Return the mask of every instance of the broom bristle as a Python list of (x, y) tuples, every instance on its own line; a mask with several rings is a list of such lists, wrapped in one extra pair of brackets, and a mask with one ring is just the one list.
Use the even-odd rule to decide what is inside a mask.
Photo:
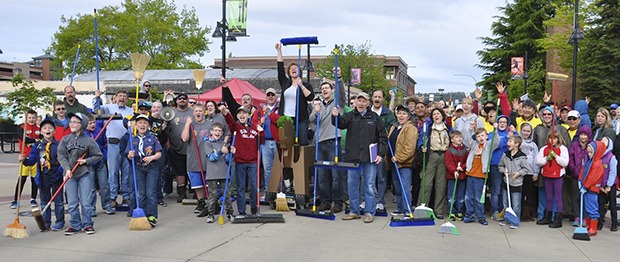
[(224, 223), (224, 216), (220, 215), (218, 218), (218, 223), (219, 225), (223, 225)]
[(46, 225), (43, 217), (40, 210), (38, 208), (34, 208), (32, 211), (32, 214), (37, 224), (37, 225), (41, 231), (46, 231), (49, 229)]
[(287, 201), (285, 197), (285, 194), (281, 193), (279, 193), (278, 195), (277, 193), (276, 206), (276, 211), (281, 211), (288, 212), (290, 211)]
[(150, 60), (150, 56), (146, 55), (147, 54), (136, 53), (132, 53), (131, 56), (132, 69), (134, 77), (138, 81), (142, 79), (145, 70)]
[(151, 230), (152, 228), (147, 218), (145, 217), (139, 217), (137, 218), (132, 218), (129, 225), (129, 229), (132, 230)]
[(30, 237), (30, 234), (25, 225), (20, 224), (19, 219), (20, 218), (16, 218), (13, 223), (8, 225), (4, 232), (4, 236), (10, 237), (18, 239), (21, 239)]

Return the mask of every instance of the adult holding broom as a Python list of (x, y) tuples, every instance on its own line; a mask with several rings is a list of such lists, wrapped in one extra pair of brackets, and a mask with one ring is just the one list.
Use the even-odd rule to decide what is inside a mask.
[[(58, 147), (58, 159), (65, 173), (65, 179), (68, 179), (65, 186), (68, 204), (68, 211), (71, 216), (70, 223), (70, 227), (65, 231), (65, 235), (72, 235), (78, 233), (83, 229), (88, 234), (94, 234), (95, 232), (91, 216), (93, 211), (92, 200), (95, 191), (94, 186), (94, 176), (92, 164), (102, 159), (102, 154), (96, 142), (82, 131), (88, 126), (88, 119), (83, 113), (76, 113), (74, 114), (69, 114), (70, 118), (69, 125), (72, 133), (62, 138)], [(77, 163), (78, 167), (72, 173), (72, 169)], [(79, 209), (77, 204), (81, 205), (81, 214)], [(87, 157), (80, 158), (87, 153)]]
[(279, 42), (275, 44), (275, 48), (277, 51), (277, 60), (278, 80), (280, 84), (282, 97), (279, 105), (278, 114), (282, 116), (288, 116), (292, 118), (294, 122), (299, 124), (295, 127), (298, 131), (298, 141), (299, 145), (308, 145), (309, 143), (307, 133), (309, 122), (308, 103), (314, 99), (314, 94), (313, 89), (310, 83), (303, 83), (300, 74), (299, 65), (296, 63), (290, 63), (285, 70), (281, 47), (283, 46)]

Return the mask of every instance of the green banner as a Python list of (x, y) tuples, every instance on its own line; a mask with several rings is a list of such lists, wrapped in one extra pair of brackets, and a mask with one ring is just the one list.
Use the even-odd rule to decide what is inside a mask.
[(235, 36), (240, 37), (247, 36), (247, 0), (228, 0), (229, 4), (227, 21), (230, 32)]

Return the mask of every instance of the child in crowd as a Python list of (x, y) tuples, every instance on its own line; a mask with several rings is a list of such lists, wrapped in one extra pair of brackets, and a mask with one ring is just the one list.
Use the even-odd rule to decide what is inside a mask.
[[(86, 135), (94, 139), (97, 138), (95, 141), (98, 145), (103, 155), (103, 159), (93, 164), (94, 178), (99, 187), (99, 194), (101, 201), (101, 206), (105, 213), (109, 215), (115, 214), (115, 209), (111, 207), (110, 196), (110, 192), (108, 180), (107, 159), (107, 138), (102, 129), (96, 127), (96, 120), (93, 114), (87, 113), (88, 121), (88, 125), (84, 131)], [(95, 196), (92, 203), (93, 209), (92, 217), (96, 217), (96, 207), (97, 197)]]
[(598, 202), (598, 194), (600, 191), (601, 181), (605, 171), (603, 166), (602, 159), (606, 147), (601, 141), (592, 141), (587, 146), (588, 157), (581, 172), (579, 177), (580, 185), (580, 189), (584, 199), (583, 203), (585, 216), (584, 217), (586, 227), (590, 236), (596, 236), (600, 216)]
[(609, 209), (611, 217), (611, 232), (617, 231), (618, 224), (616, 200), (616, 190), (618, 185), (617, 168), (618, 162), (612, 151), (614, 143), (606, 137), (603, 137), (601, 141), (608, 146), (602, 158), (602, 162), (604, 169), (604, 173), (601, 182), (600, 191), (598, 195), (599, 210), (600, 216), (597, 230), (602, 230), (604, 219), (608, 209)]
[[(26, 114), (26, 122), (20, 126), (22, 130), (19, 131), (19, 136), (18, 143), (20, 154), (25, 156), (30, 154), (33, 145), (40, 136), (40, 132), (39, 128), (36, 124), (37, 113), (33, 110), (29, 110)], [(21, 175), (18, 180), (15, 187), (14, 199), (10, 206), (11, 209), (16, 209), (18, 204), (19, 194), (23, 191), (27, 178), (30, 177), (31, 185), (31, 199), (30, 204), (32, 208), (38, 206), (36, 200), (38, 189), (35, 181), (35, 177), (37, 173), (36, 167), (32, 166), (27, 166), (21, 163), (19, 167), (21, 170)], [(23, 130), (25, 130), (26, 137), (20, 137), (24, 134)]]
[[(542, 169), (542, 175), (545, 179), (546, 204), (546, 208), (543, 219), (537, 222), (538, 225), (549, 225), (550, 228), (557, 228), (562, 227), (562, 214), (563, 208), (562, 193), (563, 177), (566, 172), (565, 167), (568, 166), (569, 158), (568, 149), (563, 145), (564, 143), (563, 136), (557, 131), (548, 135), (548, 144), (544, 146), (540, 149), (536, 158), (536, 162)], [(554, 203), (556, 207), (556, 212), (552, 223), (553, 205)]]
[[(569, 151), (569, 165), (568, 167), (570, 172), (573, 177), (577, 178), (581, 172), (583, 165), (586, 161), (588, 155), (587, 148), (588, 144), (592, 141), (592, 135), (590, 127), (585, 125), (578, 129), (577, 138), (570, 144)], [(580, 207), (579, 206), (579, 201), (575, 201), (574, 209), (578, 211)], [(579, 226), (579, 220), (577, 217), (573, 222), (573, 226)]]
[(464, 219), (464, 223), (470, 223), (475, 221), (477, 215), (478, 222), (482, 225), (488, 225), (484, 212), (484, 205), (479, 202), (483, 191), (485, 178), (489, 171), (489, 152), (495, 150), (499, 144), (499, 139), (495, 138), (495, 139), (488, 140), (488, 134), (484, 128), (477, 128), (475, 133), (477, 145), (471, 149), (468, 155), (466, 167), (468, 177), (467, 180), (465, 201), (466, 207), (466, 215)]
[[(221, 111), (225, 118), (230, 131), (234, 133), (236, 130), (237, 134), (236, 147), (232, 147), (231, 152), (236, 155), (234, 159), (236, 166), (236, 171), (235, 175), (237, 186), (237, 207), (240, 216), (246, 215), (245, 191), (246, 181), (250, 189), (250, 205), (252, 214), (257, 214), (257, 175), (258, 145), (264, 140), (263, 128), (259, 125), (253, 124), (248, 124), (249, 112), (243, 107), (239, 107), (236, 112), (238, 121), (236, 122), (227, 108), (222, 107)], [(236, 148), (241, 148), (237, 153)]]
[(520, 149), (527, 157), (528, 168), (527, 173), (523, 174), (522, 197), (522, 211), (520, 216), (522, 221), (530, 222), (533, 221), (536, 216), (537, 190), (535, 184), (538, 179), (538, 176), (540, 168), (535, 162), (536, 155), (538, 154), (539, 149), (532, 137), (533, 127), (529, 122), (522, 122), (520, 136), (522, 139)]
[[(504, 207), (509, 207), (508, 198), (508, 193), (506, 187), (506, 182), (510, 188), (510, 199), (513, 210), (518, 218), (520, 217), (521, 207), (521, 200), (523, 180), (524, 175), (528, 173), (529, 167), (527, 156), (520, 149), (522, 142), (521, 136), (510, 136), (507, 143), (508, 147), (508, 151), (506, 151), (500, 160), (498, 167), (500, 173), (505, 174), (502, 185), (502, 194)], [(510, 229), (515, 229), (519, 226), (513, 225), (509, 225)], [(506, 221), (499, 224), (501, 225), (506, 225), (510, 223)]]
[[(457, 130), (450, 134), (451, 143), (445, 155), (445, 162), (447, 173), (448, 186), (447, 189), (447, 197), (449, 205), (452, 205), (452, 213), (448, 214), (451, 220), (463, 220), (465, 208), (464, 208), (466, 183), (465, 179), (467, 178), (465, 171), (469, 151), (463, 143), (463, 134)], [(455, 199), (452, 199), (456, 179), (461, 180), (457, 183)]]
[(216, 121), (211, 127), (210, 132), (211, 136), (203, 138), (205, 142), (203, 146), (209, 162), (206, 167), (206, 178), (208, 187), (210, 191), (209, 197), (207, 201), (205, 209), (208, 213), (206, 220), (207, 223), (214, 223), (214, 215), (218, 212), (216, 209), (218, 199), (223, 195), (225, 195), (225, 207), (227, 216), (230, 220), (232, 216), (233, 210), (228, 192), (224, 192), (227, 174), (227, 164), (226, 158), (229, 152), (228, 148), (224, 140), (224, 126)]
[[(58, 147), (58, 159), (65, 173), (65, 177), (70, 177), (65, 185), (65, 191), (67, 196), (68, 210), (71, 216), (71, 226), (65, 231), (65, 235), (72, 235), (78, 233), (83, 229), (88, 234), (94, 234), (95, 232), (91, 216), (93, 211), (92, 200), (94, 196), (94, 178), (92, 165), (102, 159), (102, 154), (98, 146), (94, 140), (86, 135), (83, 130), (88, 126), (88, 119), (83, 113), (76, 113), (74, 114), (69, 114), (69, 126), (72, 133), (63, 137)], [(77, 166), (74, 172), (72, 171), (73, 166)], [(78, 205), (81, 205), (81, 215)]]
[[(58, 141), (54, 140), (54, 134), (55, 128), (54, 124), (51, 120), (47, 119), (40, 122), (41, 133), (43, 137), (41, 141), (36, 143), (32, 148), (28, 157), (20, 153), (19, 159), (26, 166), (32, 166), (38, 163), (37, 168), (37, 178), (40, 191), (41, 206), (45, 206), (50, 200), (52, 194), (56, 192), (62, 183), (63, 179), (63, 170), (60, 166), (57, 156)], [(65, 224), (64, 213), (63, 194), (59, 193), (54, 200), (54, 211), (56, 220), (53, 227), (51, 227), (51, 209), (47, 209), (43, 216), (47, 230), (59, 231), (63, 229)]]
[(499, 217), (499, 211), (503, 209), (501, 201), (502, 194), (501, 193), (502, 183), (504, 175), (499, 170), (498, 165), (505, 152), (509, 150), (507, 144), (508, 138), (512, 133), (511, 127), (509, 129), (510, 122), (508, 117), (504, 115), (499, 115), (497, 118), (497, 126), (491, 134), (496, 133), (498, 134), (499, 142), (498, 148), (493, 151), (491, 160), (490, 175), (489, 179), (491, 183), (490, 189), (491, 193), (491, 217), (493, 220), (500, 221), (504, 218)]
[[(157, 160), (161, 158), (161, 154), (162, 148), (156, 136), (150, 133), (150, 123), (149, 118), (145, 115), (136, 115), (135, 124), (137, 132), (132, 138), (132, 144), (128, 145), (125, 152), (129, 161), (135, 161), (135, 174), (138, 191), (139, 205), (143, 207), (148, 220), (152, 227), (156, 226), (158, 216), (157, 207), (157, 191), (159, 187), (157, 183), (159, 174)], [(131, 197), (131, 208), (135, 207), (135, 190), (132, 190)], [(133, 178), (129, 179), (133, 182)], [(128, 213), (132, 213), (131, 209)]]

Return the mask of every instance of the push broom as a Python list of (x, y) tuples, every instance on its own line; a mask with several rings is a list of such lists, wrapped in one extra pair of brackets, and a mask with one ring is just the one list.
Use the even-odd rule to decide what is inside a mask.
[[(423, 152), (423, 156), (421, 176), (422, 191), (421, 198), (421, 205), (416, 207), (414, 211), (413, 215), (415, 219), (427, 219), (435, 217), (434, 212), (431, 208), (427, 207), (425, 201), (425, 193), (426, 185), (425, 187), (426, 167), (426, 152)], [(427, 142), (427, 125), (423, 123), (423, 146), (426, 146)], [(434, 225), (434, 220), (431, 224)]]
[[(129, 226), (129, 230), (151, 230), (152, 228), (145, 214), (144, 210), (140, 208), (139, 193), (137, 183), (137, 177), (135, 163), (135, 155), (131, 159), (133, 176), (134, 188), (135, 199), (136, 203), (136, 207), (133, 211), (131, 220)], [(129, 135), (129, 145), (133, 151), (133, 135)], [(128, 122), (128, 127), (131, 127), (132, 125), (131, 121)]]
[(508, 173), (505, 174), (506, 180), (506, 185), (508, 201), (508, 207), (505, 209), (504, 220), (512, 225), (516, 227), (519, 227), (520, 223), (520, 221), (516, 214), (516, 213), (512, 208), (511, 197), (510, 186), (509, 184), (510, 178)]
[[(20, 201), (22, 190), (22, 169), (20, 164), (18, 175), (18, 192), (16, 214), (14, 222), (8, 225), (4, 232), (4, 236), (20, 239), (27, 238), (31, 235), (30, 234), (25, 225), (21, 224), (19, 218), (19, 212), (21, 204)], [(23, 126), (22, 142), (20, 150), (20, 154), (23, 154), (25, 146), (26, 132), (26, 122), (24, 122)], [(26, 113), (24, 113), (24, 121), (26, 120)]]
[[(580, 212), (579, 223), (579, 227), (575, 228), (572, 238), (576, 240), (590, 241), (590, 237), (588, 232), (586, 228), (584, 227), (583, 226), (583, 203), (584, 193), (580, 191)], [(581, 182), (579, 182), (579, 189), (583, 188), (582, 187)]]
[[(397, 173), (397, 176), (400, 182), (402, 193), (403, 198), (404, 196), (404, 203), (407, 207), (409, 215), (401, 218), (392, 217), (390, 223), (390, 227), (418, 226), (427, 225), (434, 225), (434, 222), (432, 218), (422, 219), (415, 219), (411, 209), (411, 204), (408, 199), (406, 193), (401, 174), (399, 169), (397, 163), (394, 163), (395, 168)], [(393, 157), (394, 152), (390, 142), (388, 140), (388, 146), (391, 154)]]
[[(62, 192), (63, 188), (66, 183), (71, 177), (73, 173), (79, 165), (79, 161), (78, 160), (71, 170), (71, 175), (64, 178), (63, 182), (52, 196), (48, 202), (45, 206), (41, 211), (37, 208), (32, 210), (32, 214), (38, 226), (41, 231), (45, 231), (48, 229), (45, 223), (44, 219), (42, 215), (49, 209), (54, 200), (60, 192)], [(104, 131), (112, 120), (114, 119), (117, 114), (112, 114), (94, 139), (96, 141)], [(86, 156), (87, 152), (80, 157), (80, 160)]]
[[(452, 197), (450, 203), (450, 207), (449, 212), (447, 217), (446, 215), (446, 222), (441, 225), (439, 231), (443, 236), (443, 234), (460, 235), (460, 234), (457, 228), (448, 220), (451, 215), (452, 215), (452, 211), (455, 204), (456, 199), (455, 199), (458, 181), (458, 171), (456, 171), (456, 175), (453, 190)], [(459, 168), (460, 166), (460, 161), (458, 164)]]
[[(224, 222), (224, 217), (225, 205), (228, 198), (227, 197), (228, 189), (232, 175), (230, 172), (231, 171), (231, 167), (233, 164), (234, 154), (231, 153), (231, 157), (228, 164), (227, 169), (227, 173), (224, 191), (221, 199), (223, 199), (222, 202), (220, 209), (220, 213), (218, 219), (218, 224), (223, 226)], [(234, 147), (237, 133), (236, 134), (236, 130), (233, 134), (233, 137), (231, 147)]]
[[(331, 220), (335, 220), (335, 215), (330, 211), (316, 211), (316, 196), (318, 169), (315, 165), (314, 169), (313, 196), (313, 202), (312, 211), (308, 210), (298, 209), (295, 211), (296, 215), (322, 219)], [(321, 113), (317, 112), (317, 122), (316, 127), (317, 125), (315, 136), (315, 162), (318, 161), (318, 154), (319, 150), (318, 150), (320, 123), (320, 114)]]

